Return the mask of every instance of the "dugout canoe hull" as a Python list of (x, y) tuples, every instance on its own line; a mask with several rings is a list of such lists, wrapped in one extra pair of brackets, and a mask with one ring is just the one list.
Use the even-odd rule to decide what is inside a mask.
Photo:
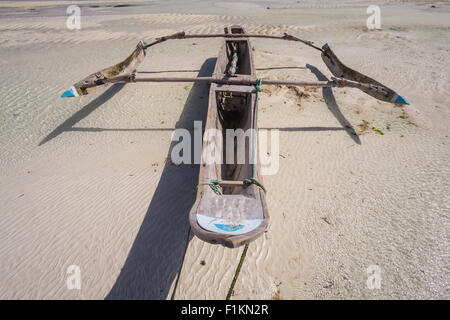
[[(257, 95), (253, 86), (237, 85), (224, 85), (212, 83), (210, 89), (208, 111), (205, 127), (199, 177), (199, 183), (196, 200), (189, 214), (189, 219), (192, 230), (195, 235), (206, 242), (232, 248), (247, 244), (262, 235), (267, 228), (269, 217), (264, 190), (255, 184), (247, 186), (241, 185), (221, 185), (219, 195), (208, 185), (203, 183), (216, 179), (238, 183), (255, 175), (257, 181), (262, 182), (257, 149)], [(234, 77), (245, 77), (256, 80), (249, 40), (244, 38), (226, 38), (223, 42), (215, 65), (214, 74), (218, 76), (226, 75), (232, 62), (232, 58), (235, 53), (238, 57)], [(242, 145), (238, 145), (237, 139), (227, 137), (226, 129), (242, 129), (247, 136)], [(233, 26), (224, 30), (229, 33), (243, 33), (243, 29), (237, 26)], [(245, 150), (245, 155), (237, 151), (243, 146)], [(233, 159), (227, 162), (227, 156)], [(231, 149), (234, 156), (229, 155)], [(253, 167), (255, 156), (257, 160)], [(227, 145), (231, 146), (227, 151)]]

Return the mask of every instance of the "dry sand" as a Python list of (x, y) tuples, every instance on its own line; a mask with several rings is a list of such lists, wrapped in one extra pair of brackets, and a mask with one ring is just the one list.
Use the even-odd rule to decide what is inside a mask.
[[(280, 129), (280, 165), (278, 174), (264, 177), (271, 220), (268, 232), (251, 244), (232, 299), (354, 299), (449, 298), (450, 106), (449, 90), (450, 8), (446, 3), (415, 2), (381, 3), (382, 31), (366, 31), (366, 2), (331, 3), (250, 1), (241, 3), (184, 1), (166, 3), (157, 1), (130, 8), (82, 7), (82, 30), (70, 31), (65, 26), (67, 0), (45, 4), (0, 3), (0, 106), (0, 220), (0, 299), (169, 299), (224, 299), (242, 250), (210, 245), (189, 234), (188, 213), (194, 199), (198, 168), (193, 165), (172, 165), (168, 159), (173, 128), (193, 128), (193, 120), (205, 119), (208, 87), (202, 84), (137, 84), (114, 87), (91, 96), (74, 99), (59, 99), (61, 92), (86, 75), (123, 59), (139, 41), (179, 31), (218, 33), (229, 24), (243, 24), (248, 31), (279, 35), (286, 31), (321, 44), (328, 42), (343, 62), (402, 93), (412, 104), (403, 108), (377, 101), (356, 89), (316, 90), (264, 87), (260, 104), (260, 127)], [(307, 47), (280, 41), (253, 40), (254, 56), (259, 77), (316, 80), (331, 76), (317, 52)], [(140, 70), (156, 72), (152, 75), (206, 75), (211, 72), (221, 39), (173, 41), (151, 49)], [(66, 269), (72, 264), (81, 267), (81, 290), (68, 290)], [(366, 285), (368, 266), (377, 264), (382, 272), (381, 289), (370, 290)], [(173, 295), (178, 274), (180, 280)]]

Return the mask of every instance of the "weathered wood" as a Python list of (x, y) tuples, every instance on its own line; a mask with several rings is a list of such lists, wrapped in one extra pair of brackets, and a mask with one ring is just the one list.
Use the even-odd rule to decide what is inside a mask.
[[(244, 186), (243, 180), (253, 177), (253, 169), (250, 154), (257, 153), (255, 142), (254, 130), (250, 130), (251, 134), (245, 145), (246, 155), (244, 163), (235, 162), (222, 164), (216, 162), (207, 151), (202, 154), (199, 177), (199, 183), (196, 200), (189, 214), (189, 219), (193, 233), (204, 241), (229, 247), (236, 247), (251, 242), (262, 234), (267, 227), (269, 217), (264, 192), (256, 185)], [(251, 57), (251, 48), (248, 39), (236, 38), (232, 37), (224, 40), (219, 53), (214, 73), (216, 77), (202, 77), (199, 81), (211, 83), (208, 111), (203, 142), (203, 150), (207, 150), (213, 146), (218, 150), (222, 150), (220, 154), (225, 160), (227, 155), (224, 149), (226, 142), (225, 130), (230, 128), (251, 129), (256, 128), (256, 118), (257, 100), (253, 85), (256, 81), (255, 71)], [(221, 83), (216, 79), (225, 79), (227, 70), (231, 62), (230, 57), (226, 52), (229, 41), (236, 41), (244, 51), (240, 53), (243, 57), (238, 59), (235, 77), (230, 78), (234, 81)], [(211, 182), (213, 178), (222, 180), (221, 186), (222, 194), (218, 195), (208, 186), (201, 183)], [(238, 32), (243, 29), (237, 26), (228, 27), (227, 32)], [(206, 133), (216, 128), (220, 133), (212, 138)], [(259, 165), (257, 164), (256, 175), (257, 181), (262, 181)], [(248, 67), (241, 67), (239, 63), (245, 63), (246, 58), (249, 63)]]
[[(113, 66), (104, 69), (100, 71), (90, 75), (82, 80), (73, 85), (72, 93), (75, 95), (86, 95), (95, 91), (97, 88), (106, 87), (114, 81), (108, 80), (121, 74), (125, 75), (121, 81), (116, 82), (126, 82), (126, 75), (135, 71), (144, 58), (145, 56), (144, 44), (141, 40), (137, 46), (130, 56), (129, 56), (123, 61)], [(115, 79), (119, 80), (119, 78)]]
[(372, 96), (377, 99), (388, 102), (400, 104), (409, 104), (409, 102), (403, 97), (391, 89), (375, 80), (352, 69), (343, 64), (327, 44), (322, 47), (322, 59), (334, 76), (340, 78), (341, 80), (352, 81), (364, 84), (357, 87), (367, 94)]
[(146, 49), (157, 44), (164, 42), (168, 40), (175, 39), (184, 39), (185, 37), (185, 33), (184, 31), (182, 32), (178, 32), (174, 34), (162, 37), (156, 38), (156, 40), (150, 43), (144, 45), (144, 49)]
[[(257, 80), (254, 76), (246, 75), (241, 75), (237, 77), (222, 74), (217, 76), (209, 77), (142, 77), (135, 74), (126, 74), (111, 78), (102, 78), (90, 83), (85, 83), (83, 89), (84, 90), (101, 85), (105, 85), (109, 83), (151, 82), (201, 82), (232, 85), (257, 85)], [(312, 87), (323, 88), (327, 87), (332, 88), (338, 88), (349, 87), (358, 88), (373, 96), (378, 96), (382, 97), (380, 100), (399, 103), (395, 101), (389, 101), (387, 97), (392, 100), (393, 95), (390, 92), (388, 97), (387, 95), (386, 87), (382, 85), (363, 83), (342, 78), (338, 78), (332, 77), (332, 81), (301, 81), (279, 80), (261, 79), (263, 85), (274, 85), (293, 86)]]
[[(238, 77), (231, 77), (227, 76), (219, 77), (142, 77), (136, 76), (136, 79), (128, 79), (125, 77), (115, 79), (111, 79), (112, 82), (123, 82), (121, 81), (130, 82), (200, 82), (235, 85), (256, 85), (257, 81), (255, 78), (242, 76)], [(310, 87), (337, 87), (350, 86), (365, 85), (363, 84), (357, 84), (353, 82), (348, 82), (344, 81), (340, 82), (330, 81), (297, 81), (261, 79), (262, 81), (262, 85), (290, 85)]]
[[(251, 58), (251, 50), (247, 50), (246, 46), (250, 44), (248, 38), (258, 38), (275, 39), (300, 42), (322, 52), (323, 60), (334, 76), (338, 77), (340, 81), (332, 81), (316, 85), (305, 82), (278, 81), (264, 80), (265, 84), (329, 87), (342, 87), (347, 86), (359, 88), (364, 92), (380, 100), (400, 104), (410, 104), (407, 100), (396, 92), (373, 79), (358, 72), (344, 65), (336, 56), (326, 43), (322, 48), (316, 46), (310, 41), (301, 39), (286, 33), (282, 36), (251, 34), (246, 34), (240, 26), (225, 27), (225, 34), (194, 34), (186, 35), (184, 31), (158, 38), (149, 44), (141, 41), (135, 51), (123, 62), (93, 74), (78, 82), (62, 95), (62, 97), (70, 97), (87, 94), (95, 91), (97, 87), (106, 87), (109, 83), (138, 81), (143, 82), (155, 82), (159, 81), (178, 82), (200, 81), (232, 84), (231, 81), (209, 79), (205, 78), (196, 78), (196, 80), (185, 78), (137, 78), (133, 76), (126, 77), (126, 73), (134, 72), (145, 55), (145, 49), (171, 39), (214, 38), (221, 37), (225, 39), (224, 46), (220, 51), (214, 73), (214, 77), (226, 73), (232, 76), (237, 72), (243, 75), (248, 74), (248, 68)], [(224, 62), (228, 65), (227, 72), (224, 72)], [(242, 70), (237, 71), (238, 64)], [(115, 78), (118, 74), (122, 77)], [(229, 47), (232, 42), (233, 46)]]
[(224, 180), (222, 180), (221, 185), (225, 185), (226, 187), (226, 185), (239, 186), (243, 186), (244, 184), (244, 182), (242, 181)]
[[(128, 80), (125, 76), (111, 81), (115, 82), (119, 82), (123, 81), (128, 82), (200, 82), (235, 85), (257, 85), (257, 80), (251, 77), (240, 76), (239, 78), (226, 76), (220, 77), (140, 77), (138, 76), (134, 79)], [(281, 85), (292, 86), (315, 87), (345, 87), (366, 88), (372, 90), (380, 90), (381, 93), (384, 86), (378, 86), (352, 81), (346, 79), (333, 77), (331, 81), (299, 81), (281, 80), (261, 79), (263, 85)]]
[(272, 39), (292, 41), (301, 42), (320, 51), (322, 51), (321, 47), (314, 46), (312, 41), (304, 40), (285, 33), (283, 36), (266, 35), (258, 34), (187, 34), (182, 38), (178, 38), (181, 39), (204, 38), (220, 38), (218, 37), (227, 38), (257, 38)]

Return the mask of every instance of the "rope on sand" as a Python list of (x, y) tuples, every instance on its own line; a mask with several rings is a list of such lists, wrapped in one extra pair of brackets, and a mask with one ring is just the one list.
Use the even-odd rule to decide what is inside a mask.
[(235, 274), (229, 289), (228, 293), (226, 297), (226, 300), (230, 300), (232, 294), (234, 290), (234, 287), (238, 278), (241, 268), (245, 259), (248, 248), (248, 244), (246, 244), (243, 251), (237, 268), (235, 272)]

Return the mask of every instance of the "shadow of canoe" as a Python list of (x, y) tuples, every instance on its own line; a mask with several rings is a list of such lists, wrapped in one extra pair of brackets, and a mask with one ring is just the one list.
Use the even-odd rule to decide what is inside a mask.
[[(141, 226), (122, 269), (115, 283), (105, 299), (167, 299), (171, 286), (182, 266), (185, 252), (187, 246), (186, 241), (190, 229), (188, 215), (195, 199), (195, 193), (198, 181), (199, 166), (186, 164), (176, 165), (172, 164), (170, 160), (171, 150), (176, 143), (172, 143), (168, 151), (166, 162), (162, 175)], [(182, 113), (175, 128), (186, 128), (193, 135), (193, 124), (194, 120), (201, 121), (203, 129), (207, 112), (209, 89), (209, 84), (196, 83), (192, 87)], [(197, 76), (206, 76), (211, 75), (217, 58), (211, 58), (206, 60)], [(193, 237), (191, 233), (188, 242)]]

